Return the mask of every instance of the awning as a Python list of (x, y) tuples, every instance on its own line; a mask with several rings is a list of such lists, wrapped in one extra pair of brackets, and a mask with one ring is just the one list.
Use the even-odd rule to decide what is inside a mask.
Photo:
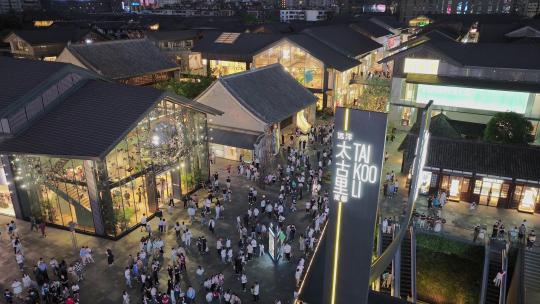
[(236, 131), (221, 129), (216, 127), (209, 127), (208, 132), (209, 142), (211, 143), (229, 146), (239, 148), (253, 150), (256, 142), (259, 137), (262, 133), (258, 134), (249, 133), (245, 133)]
[(407, 74), (406, 81), (408, 83), (449, 86), (496, 90), (515, 91), (533, 93), (540, 93), (540, 84), (534, 83), (503, 81), (489, 81), (470, 78), (458, 78), (441, 76), (414, 74)]

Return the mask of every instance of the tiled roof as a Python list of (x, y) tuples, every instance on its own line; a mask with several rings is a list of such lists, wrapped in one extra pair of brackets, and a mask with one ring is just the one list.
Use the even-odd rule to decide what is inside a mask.
[(37, 61), (39, 60), (16, 59), (0, 56), (0, 87), (0, 112), (14, 102), (25, 95), (40, 84), (45, 82), (50, 76), (71, 65), (64, 63)]
[(280, 64), (274, 64), (268, 66), (231, 75), (218, 79), (223, 85), (243, 106), (266, 123), (277, 123), (316, 102), (316, 97), (291, 76)]
[(370, 38), (358, 32), (352, 28), (346, 25), (334, 25), (330, 26), (325, 26), (309, 28), (301, 32), (312, 37), (327, 45), (329, 47), (347, 56), (354, 57), (364, 54), (382, 47), (383, 46)]
[(109, 148), (137, 123), (137, 122), (155, 103), (159, 101), (163, 91), (147, 87), (129, 86), (94, 80), (88, 80), (85, 84), (22, 133), (13, 138), (0, 143), (0, 151), (6, 152), (85, 157), (98, 157), (107, 152)]
[(58, 44), (72, 42), (79, 42), (83, 37), (87, 35), (90, 31), (89, 29), (69, 28), (49, 28), (51, 29), (29, 30), (17, 30), (12, 32), (20, 38), (32, 45), (54, 44)]
[(286, 40), (287, 39), (298, 45), (310, 53), (310, 54), (324, 63), (328, 66), (334, 68), (339, 71), (344, 71), (354, 67), (360, 65), (359, 61), (353, 58), (348, 57), (344, 54), (336, 50), (331, 48), (325, 44), (318, 40), (310, 36), (303, 34), (293, 35), (287, 36)]
[(169, 58), (147, 39), (133, 39), (129, 40), (120, 40), (101, 42), (68, 45), (66, 48), (89, 69), (94, 71), (99, 74), (112, 79), (119, 79), (143, 75), (161, 71), (179, 69), (178, 65)]
[[(429, 142), (429, 149), (427, 153), (426, 166), (485, 174), (506, 177), (523, 179), (540, 180), (540, 148), (529, 146), (494, 144), (479, 141), (448, 139), (431, 136)], [(409, 168), (413, 160), (416, 143), (416, 135), (409, 134), (405, 150), (405, 167)]]
[(205, 58), (221, 60), (246, 61), (251, 61), (254, 54), (265, 47), (282, 38), (282, 35), (270, 34), (239, 33), (239, 35), (233, 43), (219, 43), (215, 41), (225, 32), (217, 31), (206, 31), (202, 33), (203, 38), (197, 42), (192, 51), (197, 52), (201, 52)]

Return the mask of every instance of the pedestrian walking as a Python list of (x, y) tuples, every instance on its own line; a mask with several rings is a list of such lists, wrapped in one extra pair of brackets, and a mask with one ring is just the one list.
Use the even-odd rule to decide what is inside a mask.
[(107, 261), (109, 267), (111, 267), (113, 265), (114, 261), (114, 256), (111, 249), (108, 248), (106, 251)]

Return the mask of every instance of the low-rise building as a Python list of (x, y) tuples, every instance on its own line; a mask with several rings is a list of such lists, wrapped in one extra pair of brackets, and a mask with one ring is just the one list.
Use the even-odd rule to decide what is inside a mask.
[(244, 161), (250, 162), (258, 159), (263, 163), (266, 156), (277, 154), (284, 141), (290, 142), (289, 135), (294, 134), (297, 128), (306, 133), (315, 122), (315, 109), (316, 99), (314, 95), (300, 84), (278, 63), (260, 68), (222, 77), (217, 80), (195, 100), (200, 103), (212, 107), (225, 113), (221, 116), (212, 118), (209, 122), (209, 134), (210, 150), (215, 156), (233, 160), (239, 160), (241, 156)]
[(1, 124), (0, 143), (0, 212), (26, 221), (33, 217), (50, 225), (66, 229), (75, 222), (77, 231), (118, 239), (137, 226), (143, 216), (151, 216), (170, 198), (178, 199), (194, 190), (209, 177), (207, 134), (207, 115), (220, 115), (220, 111), (173, 94), (148, 87), (129, 86), (103, 80), (97, 75), (67, 63), (0, 58), (0, 68), (7, 76), (0, 83), (0, 120)]
[(200, 53), (191, 52), (191, 50), (200, 38), (199, 30), (180, 30), (178, 31), (150, 31), (146, 33), (147, 38), (151, 41), (164, 53), (177, 63), (180, 67), (180, 72), (184, 74), (203, 74), (207, 71), (203, 70), (202, 59)]
[(192, 48), (193, 52), (201, 54), (202, 64), (207, 69), (207, 74), (217, 77), (245, 71), (250, 69), (254, 54), (279, 39), (283, 36), (272, 34), (257, 34), (232, 32), (206, 31), (202, 33), (203, 38), (197, 42), (196, 46)]
[(88, 29), (68, 28), (46, 28), (48, 29), (24, 30), (17, 30), (12, 32), (4, 38), (4, 42), (9, 43), (12, 56), (18, 58), (24, 58), (50, 61), (54, 61), (68, 43), (73, 42), (73, 43), (84, 42), (82, 43), (104, 40), (100, 35)]
[(131, 39), (129, 40), (118, 40), (103, 42), (75, 44), (68, 44), (58, 57), (57, 61), (69, 63), (92, 71), (108, 79), (112, 79), (121, 83), (136, 85), (149, 85), (175, 78), (175, 73), (180, 72), (180, 66), (162, 52), (151, 42), (147, 39)]

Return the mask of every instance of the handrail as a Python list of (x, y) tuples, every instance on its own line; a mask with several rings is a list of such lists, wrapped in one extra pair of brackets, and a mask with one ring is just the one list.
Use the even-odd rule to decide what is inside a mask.
[(523, 247), (521, 242), (517, 247), (517, 256), (512, 277), (510, 281), (510, 286), (507, 291), (506, 298), (506, 303), (511, 304), (524, 304), (524, 252)]
[(417, 299), (416, 282), (416, 239), (415, 230), (413, 226), (412, 225), (410, 229), (411, 237), (411, 293), (412, 303), (416, 303)]
[(502, 251), (502, 264), (503, 270), (505, 274), (502, 279), (500, 289), (499, 304), (505, 304), (506, 302), (506, 289), (507, 281), (508, 255), (508, 251), (505, 247)]
[(489, 269), (490, 251), (488, 242), (484, 239), (485, 254), (484, 258), (484, 262), (482, 278), (482, 283), (480, 299), (480, 304), (484, 304), (486, 299), (487, 287), (489, 283), (489, 279), (488, 277), (489, 273)]
[[(412, 181), (410, 191), (407, 202), (407, 208), (404, 213), (406, 216), (401, 215), (402, 218), (399, 223), (399, 231), (392, 242), (387, 248), (384, 253), (375, 260), (371, 265), (371, 269), (369, 281), (370, 284), (377, 279), (381, 275), (392, 260), (400, 247), (410, 224), (411, 224), (417, 196), (418, 195), (419, 183), (420, 178), (415, 177), (420, 176), (425, 158), (427, 146), (428, 136), (420, 136), (419, 135), (413, 163)], [(420, 130), (420, 135), (429, 129), (430, 112), (430, 108), (433, 102), (431, 99), (424, 109), (422, 114), (422, 118)]]

